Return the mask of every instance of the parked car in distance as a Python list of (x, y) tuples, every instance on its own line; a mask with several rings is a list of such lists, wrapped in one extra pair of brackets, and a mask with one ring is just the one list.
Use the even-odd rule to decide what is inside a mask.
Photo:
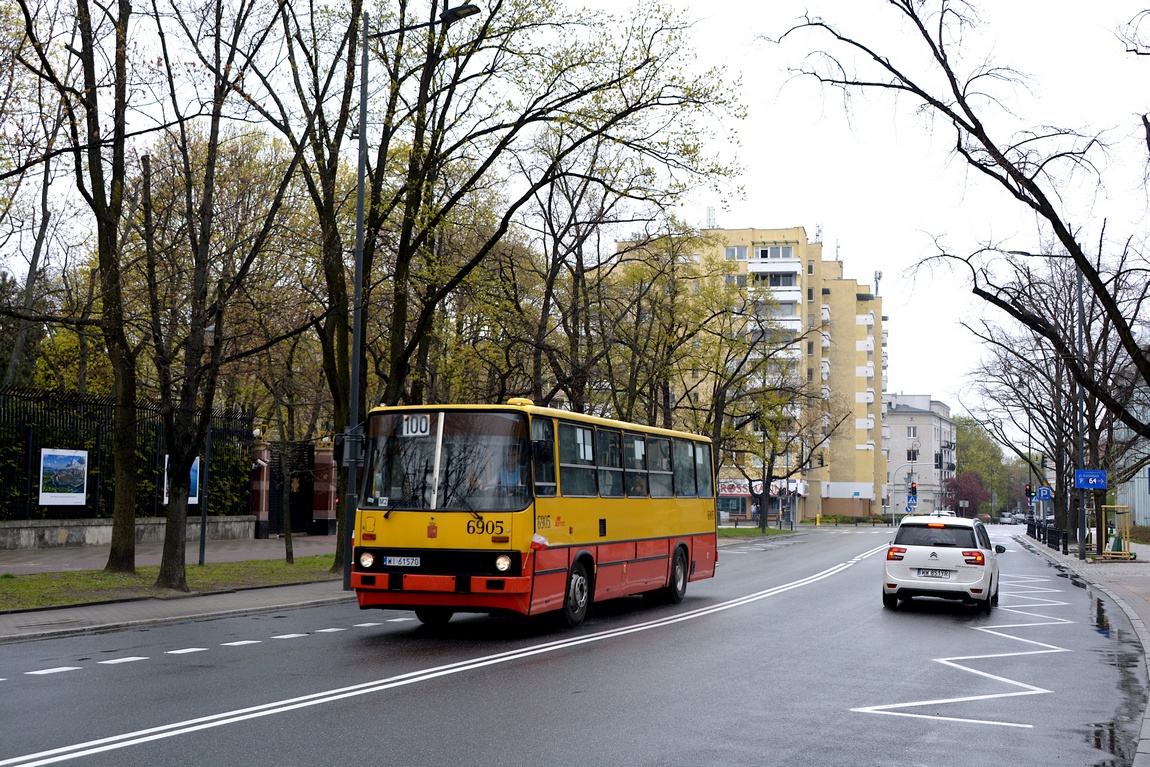
[(900, 602), (919, 597), (928, 597), (957, 600), (976, 605), (987, 614), (997, 604), (999, 593), (999, 565), (996, 555), (1005, 552), (1005, 546), (992, 544), (984, 524), (977, 519), (930, 515), (906, 517), (898, 528), (894, 541), (888, 548), (883, 569), (882, 595), (884, 607), (894, 610)]

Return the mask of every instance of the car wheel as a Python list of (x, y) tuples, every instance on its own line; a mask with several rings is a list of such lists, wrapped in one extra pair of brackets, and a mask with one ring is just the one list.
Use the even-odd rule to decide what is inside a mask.
[(664, 601), (670, 604), (678, 604), (682, 602), (686, 592), (688, 576), (687, 560), (685, 550), (681, 547), (676, 549), (672, 561), (670, 583), (660, 593)]
[(442, 626), (449, 622), (454, 615), (454, 611), (446, 608), (436, 607), (428, 607), (415, 609), (415, 617), (423, 624), (429, 626)]
[(585, 618), (591, 602), (591, 584), (584, 562), (580, 561), (575, 563), (570, 572), (562, 611), (564, 620), (569, 627), (575, 627), (581, 624)]
[(896, 609), (898, 605), (898, 598), (896, 594), (889, 594), (884, 591), (882, 595), (883, 606), (888, 609)]
[(991, 600), (992, 606), (998, 606), (999, 602), (999, 584), (996, 583)]
[(991, 613), (993, 605), (993, 595), (988, 594), (986, 598), (977, 604), (979, 611), (988, 615)]

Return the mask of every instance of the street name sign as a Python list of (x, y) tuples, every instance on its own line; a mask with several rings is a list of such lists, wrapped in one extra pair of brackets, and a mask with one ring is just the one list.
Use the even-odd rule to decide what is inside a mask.
[(1107, 489), (1107, 472), (1104, 470), (1089, 470), (1079, 469), (1075, 471), (1075, 489)]

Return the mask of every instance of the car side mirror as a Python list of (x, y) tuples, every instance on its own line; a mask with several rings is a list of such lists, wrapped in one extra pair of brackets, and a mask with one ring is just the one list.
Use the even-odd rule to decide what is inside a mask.
[(995, 549), (996, 553), (1000, 554), (1006, 552), (1006, 548), (1004, 545), (998, 544), (999, 545), (995, 545)]

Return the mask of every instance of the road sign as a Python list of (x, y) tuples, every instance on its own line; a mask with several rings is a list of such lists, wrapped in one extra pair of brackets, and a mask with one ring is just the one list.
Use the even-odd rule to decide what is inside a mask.
[(1037, 488), (1036, 499), (1042, 501), (1048, 501), (1052, 500), (1052, 489), (1048, 486), (1040, 486)]
[(1086, 470), (1080, 469), (1075, 471), (1075, 489), (1107, 489), (1107, 472), (1104, 470)]
[(905, 506), (905, 510), (908, 514), (909, 513), (913, 512), (914, 508), (911, 504), (907, 504), (906, 508)]

